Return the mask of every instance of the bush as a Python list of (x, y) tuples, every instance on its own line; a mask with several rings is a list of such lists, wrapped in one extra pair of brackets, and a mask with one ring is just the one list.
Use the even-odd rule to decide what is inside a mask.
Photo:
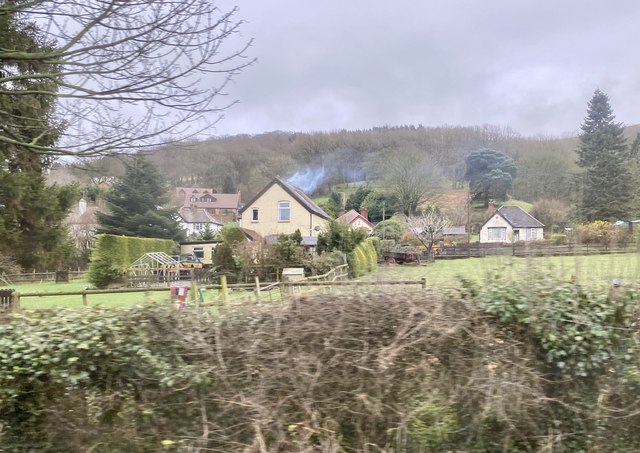
[(567, 243), (568, 241), (568, 236), (565, 234), (553, 234), (550, 236), (550, 240), (553, 244), (558, 245), (563, 245)]
[(597, 244), (606, 246), (617, 243), (623, 242), (626, 236), (626, 232), (615, 227), (609, 222), (598, 220), (588, 224), (577, 225), (576, 230), (579, 242), (583, 244)]

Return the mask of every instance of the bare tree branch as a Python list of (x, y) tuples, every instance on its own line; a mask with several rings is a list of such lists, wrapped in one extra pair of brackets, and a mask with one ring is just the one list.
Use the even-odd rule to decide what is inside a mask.
[[(55, 98), (57, 107), (53, 124), (65, 126), (63, 136), (55, 147), (36, 138), (27, 140), (15, 134), (10, 113), (0, 111), (0, 142), (42, 154), (85, 156), (124, 152), (192, 137), (208, 132), (222, 117), (223, 111), (236, 102), (225, 98), (225, 89), (230, 80), (256, 60), (246, 57), (252, 42), (239, 36), (242, 21), (236, 18), (238, 8), (222, 11), (213, 0), (94, 0), (87, 2), (80, 0), (13, 0), (0, 4), (0, 18), (9, 15), (25, 23), (35, 23), (50, 44), (48, 50), (15, 48), (11, 43), (0, 42), (0, 93), (24, 98), (33, 97)], [(28, 64), (38, 65), (43, 71), (25, 71), (18, 69)]]

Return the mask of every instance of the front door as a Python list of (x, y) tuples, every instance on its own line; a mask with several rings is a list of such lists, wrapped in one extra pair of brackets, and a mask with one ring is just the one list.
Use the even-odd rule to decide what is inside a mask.
[(520, 240), (519, 237), (519, 230), (514, 230), (513, 233), (513, 241), (515, 242)]

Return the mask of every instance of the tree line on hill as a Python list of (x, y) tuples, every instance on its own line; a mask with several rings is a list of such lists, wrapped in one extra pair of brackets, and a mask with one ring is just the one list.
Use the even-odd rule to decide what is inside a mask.
[[(529, 202), (545, 202), (565, 211), (572, 205), (573, 220), (632, 219), (640, 213), (638, 138), (629, 144), (622, 125), (616, 123), (607, 96), (599, 91), (595, 93), (579, 138), (522, 137), (511, 129), (492, 126), (467, 127), (455, 126), (429, 127), (405, 125), (364, 130), (305, 133), (273, 132), (252, 136), (244, 135), (160, 146), (158, 123), (147, 117), (141, 121), (103, 113), (114, 112), (111, 101), (134, 100), (154, 104), (160, 92), (184, 111), (178, 127), (188, 119), (196, 120), (219, 90), (189, 91), (189, 83), (179, 84), (164, 69), (155, 72), (159, 41), (173, 42), (170, 51), (185, 52), (200, 47), (174, 39), (182, 36), (185, 14), (195, 11), (212, 18), (220, 11), (209, 9), (199, 0), (176, 3), (169, 8), (154, 0), (144, 11), (131, 2), (103, 1), (104, 12), (74, 0), (59, 5), (49, 0), (26, 2), (13, 0), (0, 3), (0, 154), (0, 253), (3, 262), (31, 269), (48, 269), (66, 266), (75, 253), (62, 221), (81, 192), (91, 197), (104, 196), (111, 205), (113, 218), (130, 217), (129, 222), (142, 225), (137, 233), (168, 235), (175, 225), (168, 221), (170, 208), (128, 211), (111, 195), (102, 194), (97, 182), (108, 182), (121, 189), (132, 181), (123, 179), (132, 161), (122, 153), (134, 154), (146, 145), (144, 154), (168, 183), (166, 187), (185, 186), (211, 187), (220, 192), (241, 192), (246, 201), (276, 175), (292, 179), (298, 171), (312, 172), (316, 185), (303, 188), (312, 195), (330, 195), (334, 186), (364, 180), (377, 188), (376, 202), (387, 212), (413, 213), (425, 205), (433, 204), (445, 189), (470, 187), (475, 197), (510, 197)], [(217, 35), (216, 25), (237, 29), (232, 10), (219, 21), (190, 32), (192, 39), (219, 46), (227, 34)], [(118, 20), (128, 14), (140, 18), (142, 28), (167, 38), (139, 47), (128, 29), (121, 29)], [(491, 164), (481, 183), (469, 170), (475, 165), (469, 158), (476, 155), (476, 164), (486, 158), (489, 150), (511, 168)], [(142, 73), (118, 65), (116, 56), (148, 64)], [(185, 78), (217, 63), (218, 59), (196, 62), (184, 71)], [(84, 39), (94, 33), (102, 33), (104, 43), (97, 49)], [(94, 119), (95, 130), (81, 134), (84, 113)], [(86, 88), (87, 78), (98, 77), (104, 91)], [(119, 86), (120, 81), (153, 80), (153, 84)], [(235, 67), (215, 68), (230, 76), (246, 65), (241, 63)], [(70, 21), (80, 28), (73, 38), (64, 33)], [(223, 61), (241, 61), (246, 48), (242, 48)], [(62, 155), (85, 157), (78, 162), (55, 161)], [(167, 193), (154, 192), (158, 205)], [(200, 56), (211, 56), (211, 47), (205, 46)], [(159, 28), (157, 17), (165, 20)], [(90, 69), (100, 67), (100, 75)], [(40, 25), (48, 22), (46, 32)], [(91, 116), (102, 111), (100, 118)]]

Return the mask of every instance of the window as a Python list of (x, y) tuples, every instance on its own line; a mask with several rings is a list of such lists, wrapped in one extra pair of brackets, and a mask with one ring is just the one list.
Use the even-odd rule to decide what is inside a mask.
[(254, 222), (258, 222), (259, 220), (259, 209), (257, 208), (252, 208), (252, 216), (251, 221)]
[(196, 231), (200, 231), (204, 230), (204, 225), (201, 223), (195, 223), (194, 226), (194, 230)]
[(194, 247), (193, 250), (193, 254), (199, 259), (203, 259), (204, 257), (204, 248), (202, 247)]
[(528, 228), (527, 231), (527, 239), (529, 240), (533, 240), (537, 239), (537, 229), (535, 228)]
[(488, 230), (488, 237), (489, 241), (506, 241), (506, 227), (489, 227)]
[(288, 201), (280, 201), (278, 204), (278, 221), (283, 222), (289, 222), (290, 220), (290, 202)]

